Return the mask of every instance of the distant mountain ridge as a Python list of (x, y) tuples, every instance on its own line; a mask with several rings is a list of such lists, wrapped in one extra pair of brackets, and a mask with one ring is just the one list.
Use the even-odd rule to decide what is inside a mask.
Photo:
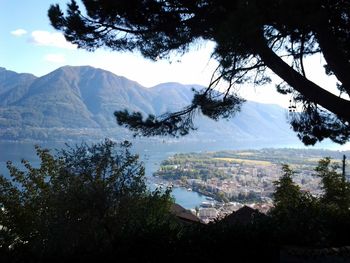
[(21, 86), (26, 87), (30, 86), (31, 84), (36, 78), (34, 75), (25, 73), (20, 74), (13, 71), (6, 70), (5, 68), (0, 67), (0, 96), (4, 93), (5, 93), (13, 89)]
[[(42, 77), (36, 77), (30, 74), (19, 74), (0, 67), (0, 140), (19, 140), (23, 139), (34, 140), (51, 140), (81, 137), (102, 137), (116, 135), (125, 137), (132, 135), (129, 131), (117, 125), (113, 113), (117, 110), (139, 111), (144, 114), (153, 114), (158, 115), (168, 111), (178, 110), (190, 103), (193, 95), (192, 88), (199, 89), (203, 87), (196, 85), (184, 85), (177, 83), (163, 83), (151, 88), (145, 88), (136, 82), (104, 70), (86, 66), (73, 67), (64, 66)], [(187, 137), (198, 140), (208, 140), (271, 141), (280, 140), (296, 142), (296, 136), (290, 129), (286, 119), (286, 110), (276, 105), (263, 104), (254, 102), (246, 102), (241, 110), (233, 119), (216, 122), (200, 115), (196, 120), (197, 130)]]

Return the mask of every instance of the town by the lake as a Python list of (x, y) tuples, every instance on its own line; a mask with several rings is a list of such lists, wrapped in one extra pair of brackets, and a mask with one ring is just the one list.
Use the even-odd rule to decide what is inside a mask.
[(320, 178), (316, 176), (314, 169), (321, 158), (328, 157), (332, 158), (334, 165), (341, 169), (343, 156), (349, 153), (345, 152), (311, 149), (289, 149), (271, 149), (224, 151), (216, 152), (192, 153), (176, 154), (163, 161), (158, 169), (154, 174), (158, 186), (163, 187), (181, 186), (190, 191), (195, 191), (208, 197), (199, 207), (192, 208), (192, 212), (204, 222), (209, 222), (213, 220), (222, 218), (246, 205), (265, 213), (273, 206), (272, 195), (274, 191), (274, 183), (282, 176), (281, 164), (287, 164), (294, 172), (293, 180), (299, 186), (302, 191), (307, 191), (316, 197), (323, 193), (320, 187)]

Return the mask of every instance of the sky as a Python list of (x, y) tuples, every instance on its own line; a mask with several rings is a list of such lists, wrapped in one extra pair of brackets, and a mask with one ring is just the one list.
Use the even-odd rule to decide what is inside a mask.
[[(75, 66), (88, 65), (107, 70), (135, 81), (146, 87), (151, 87), (164, 82), (178, 82), (184, 84), (199, 84), (205, 86), (209, 85), (212, 74), (218, 63), (210, 56), (215, 44), (211, 42), (202, 42), (192, 46), (190, 52), (181, 57), (176, 55), (171, 61), (165, 60), (154, 62), (143, 58), (136, 52), (123, 53), (110, 51), (102, 49), (94, 52), (89, 52), (80, 49), (65, 40), (62, 34), (52, 27), (47, 16), (47, 11), (50, 5), (58, 3), (64, 9), (68, 0), (33, 0), (29, 1), (19, 0), (0, 0), (0, 67), (20, 73), (31, 73), (39, 77), (44, 75), (62, 66), (68, 65)], [(279, 81), (275, 76), (273, 84), (256, 87), (249, 85), (241, 86), (237, 88), (238, 93), (246, 99), (265, 103), (274, 103), (285, 107), (289, 107), (289, 97), (277, 93), (274, 87)], [(308, 59), (310, 66), (306, 68), (312, 80), (320, 85), (334, 86), (334, 80), (323, 77), (318, 73), (322, 66), (322, 59), (319, 55)]]

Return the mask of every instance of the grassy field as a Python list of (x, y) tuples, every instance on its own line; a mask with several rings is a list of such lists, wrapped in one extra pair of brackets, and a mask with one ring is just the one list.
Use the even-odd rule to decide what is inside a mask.
[(267, 166), (272, 165), (272, 163), (268, 161), (252, 160), (247, 159), (229, 158), (215, 158), (213, 159), (220, 160), (235, 163), (245, 163), (250, 165), (254, 165)]
[(238, 152), (237, 155), (244, 156), (252, 156), (256, 153), (250, 152)]

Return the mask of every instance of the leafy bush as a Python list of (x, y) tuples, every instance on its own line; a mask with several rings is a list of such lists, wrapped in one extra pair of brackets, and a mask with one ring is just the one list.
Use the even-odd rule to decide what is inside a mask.
[(273, 222), (277, 242), (281, 244), (308, 246), (342, 246), (347, 245), (350, 241), (348, 234), (350, 230), (350, 183), (346, 181), (345, 176), (337, 172), (338, 167), (331, 164), (330, 157), (319, 160), (318, 165), (315, 169), (316, 173), (315, 176), (321, 177), (321, 187), (323, 190), (322, 196), (312, 196), (310, 193), (301, 191), (300, 187), (295, 184), (292, 179), (294, 172), (286, 165), (282, 166), (283, 174), (281, 178), (275, 182), (276, 189), (273, 195), (274, 199), (274, 207), (269, 214)]
[(36, 168), (23, 159), (24, 171), (17, 168), (9, 161), (8, 166), (11, 180), (0, 175), (0, 251), (3, 259), (14, 262), (19, 261), (33, 262), (70, 260), (97, 257), (102, 253), (107, 255), (132, 243), (132, 241), (157, 231), (170, 231), (172, 224), (172, 218), (168, 211), (172, 202), (169, 191), (163, 192), (157, 191), (149, 192), (146, 187), (144, 173), (144, 168), (138, 160), (138, 156), (129, 152), (130, 143), (126, 142), (118, 144), (106, 139), (104, 142), (90, 146), (84, 144), (58, 151), (56, 155), (52, 155), (49, 150), (36, 147), (37, 154), (41, 161), (40, 167)]

